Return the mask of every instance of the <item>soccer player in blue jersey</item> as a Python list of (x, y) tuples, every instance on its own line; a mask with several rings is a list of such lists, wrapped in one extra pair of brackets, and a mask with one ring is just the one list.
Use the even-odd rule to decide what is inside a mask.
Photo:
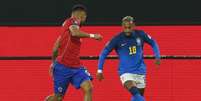
[(147, 34), (144, 31), (135, 29), (135, 24), (132, 16), (127, 16), (122, 19), (122, 23), (123, 31), (118, 34), (112, 38), (112, 40), (107, 43), (107, 44), (100, 55), (99, 62), (98, 66), (97, 77), (100, 81), (104, 79), (103, 72), (103, 68), (104, 62), (108, 54), (114, 49), (119, 57), (120, 62), (118, 72), (123, 85), (132, 95), (131, 101), (145, 101), (144, 97), (143, 97), (145, 85), (146, 70), (146, 66), (144, 62), (143, 55), (143, 49), (144, 43), (146, 43), (150, 45), (153, 49), (155, 56), (157, 65), (160, 65), (160, 55), (159, 48), (155, 40), (153, 39)]

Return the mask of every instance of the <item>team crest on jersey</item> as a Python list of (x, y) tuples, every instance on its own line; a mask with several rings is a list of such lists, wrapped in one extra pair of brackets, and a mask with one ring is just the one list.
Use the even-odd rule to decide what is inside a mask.
[(63, 88), (62, 87), (58, 87), (58, 91), (61, 92), (63, 91)]
[(139, 47), (141, 44), (141, 39), (140, 38), (136, 38), (136, 42)]

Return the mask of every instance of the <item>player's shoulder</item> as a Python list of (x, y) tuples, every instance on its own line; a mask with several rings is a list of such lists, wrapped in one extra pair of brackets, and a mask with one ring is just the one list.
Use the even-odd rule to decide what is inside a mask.
[(74, 23), (80, 23), (79, 20), (73, 17), (72, 17), (68, 19), (70, 20), (70, 21)]
[(134, 31), (138, 32), (139, 36), (143, 38), (147, 38), (152, 39), (152, 37), (144, 31), (142, 30), (136, 30)]
[(80, 25), (80, 21), (78, 19), (71, 17), (70, 20), (72, 25)]
[(143, 30), (137, 29), (133, 30), (138, 34), (141, 34), (142, 35), (147, 33)]
[(136, 29), (134, 30), (137, 35), (141, 37), (143, 37), (147, 35), (147, 33), (143, 30)]
[(123, 32), (121, 32), (117, 33), (116, 35), (114, 35), (112, 39), (114, 40), (118, 40), (121, 39), (121, 38), (123, 34)]
[(64, 21), (63, 26), (66, 25), (80, 25), (80, 22), (76, 19), (72, 17), (70, 18), (68, 18)]

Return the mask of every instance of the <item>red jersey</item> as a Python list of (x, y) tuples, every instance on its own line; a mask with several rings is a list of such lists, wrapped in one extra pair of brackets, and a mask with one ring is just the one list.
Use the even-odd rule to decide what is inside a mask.
[(62, 28), (62, 32), (60, 36), (60, 38), (59, 45), (60, 45), (58, 49), (58, 54), (57, 61), (60, 63), (65, 65), (66, 66), (74, 68), (79, 68), (81, 67), (80, 58), (80, 49), (81, 43), (80, 38), (76, 37), (73, 37), (71, 34), (69, 27), (72, 25), (76, 25), (80, 27), (80, 22), (74, 18), (71, 18), (67, 19), (64, 23)]

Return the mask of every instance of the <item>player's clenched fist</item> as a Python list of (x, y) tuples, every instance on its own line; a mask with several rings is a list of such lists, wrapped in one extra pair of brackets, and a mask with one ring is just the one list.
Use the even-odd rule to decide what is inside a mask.
[(103, 73), (97, 73), (96, 75), (98, 80), (101, 81), (104, 79)]
[(95, 35), (94, 39), (98, 40), (102, 40), (103, 36), (99, 34), (95, 34)]

